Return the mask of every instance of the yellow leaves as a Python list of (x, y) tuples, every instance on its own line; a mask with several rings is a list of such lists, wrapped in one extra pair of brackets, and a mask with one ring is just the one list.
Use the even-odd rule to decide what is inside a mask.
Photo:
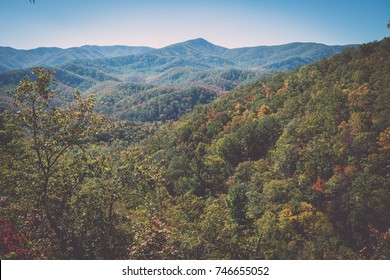
[(234, 108), (235, 108), (235, 109), (238, 114), (242, 112), (244, 108), (244, 106), (242, 104), (238, 103), (237, 103)]
[(290, 222), (296, 220), (297, 217), (293, 215), (293, 213), (291, 209), (289, 208), (284, 208), (279, 214), (279, 221), (284, 222)]
[(381, 150), (390, 150), (390, 127), (388, 127), (382, 132), (381, 132), (378, 138), (377, 144), (379, 145)]
[(258, 117), (261, 118), (265, 116), (266, 115), (270, 114), (271, 111), (269, 106), (268, 106), (264, 104), (262, 104), (259, 109), (257, 113)]
[(300, 202), (298, 209), (293, 210), (291, 206), (289, 205), (282, 210), (279, 214), (278, 219), (282, 228), (288, 231), (292, 236), (296, 236), (304, 234), (307, 235), (313, 235), (312, 238), (317, 237), (314, 235), (329, 232), (332, 230), (332, 226), (327, 218), (324, 213), (318, 210), (310, 204), (306, 202)]

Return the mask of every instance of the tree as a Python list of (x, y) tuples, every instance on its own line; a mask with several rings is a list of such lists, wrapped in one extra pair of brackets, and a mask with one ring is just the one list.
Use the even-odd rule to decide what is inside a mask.
[(201, 236), (205, 244), (206, 257), (213, 259), (238, 259), (243, 258), (242, 245), (243, 240), (239, 238), (239, 227), (230, 216), (226, 201), (226, 195), (222, 195), (217, 199), (213, 200), (211, 204), (207, 205), (204, 209), (204, 213), (201, 215), (199, 223), (199, 228)]
[(246, 193), (246, 187), (244, 183), (242, 184), (237, 184), (230, 187), (228, 194), (228, 198), (227, 200), (230, 211), (233, 218), (239, 225), (243, 225), (248, 222), (246, 215), (248, 199)]
[(28, 175), (23, 170), (19, 170), (19, 176), (27, 176), (30, 184), (24, 188), (31, 188), (32, 200), (35, 206), (40, 212), (50, 226), (60, 244), (61, 253), (65, 254), (67, 238), (66, 227), (63, 221), (70, 218), (65, 216), (70, 202), (77, 189), (82, 183), (86, 173), (81, 153), (76, 150), (98, 132), (99, 127), (105, 119), (93, 111), (95, 98), (91, 96), (83, 100), (78, 92), (74, 95), (74, 101), (67, 105), (63, 104), (58, 105), (58, 93), (52, 88), (56, 82), (51, 71), (47, 71), (42, 68), (32, 69), (32, 74), (37, 76), (32, 82), (29, 77), (25, 77), (16, 89), (7, 91), (15, 97), (15, 105), (19, 110), (17, 114), (8, 115), (10, 122), (19, 126), (24, 134), (31, 166)]
[(302, 202), (296, 205), (286, 204), (282, 210), (277, 214), (267, 211), (255, 224), (259, 237), (256, 253), (261, 259), (330, 259), (357, 258), (351, 250), (342, 245), (338, 236), (335, 232), (333, 226), (328, 219), (325, 214), (306, 202)]

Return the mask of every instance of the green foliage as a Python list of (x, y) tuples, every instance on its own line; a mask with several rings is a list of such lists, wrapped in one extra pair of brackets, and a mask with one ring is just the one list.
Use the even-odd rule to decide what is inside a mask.
[(233, 186), (229, 188), (228, 199), (228, 203), (231, 213), (232, 218), (239, 224), (245, 224), (247, 220), (246, 217), (248, 198), (247, 198), (245, 185), (233, 185)]
[[(23, 147), (23, 162), (11, 173), (7, 170), (3, 171), (8, 175), (20, 178), (15, 182), (8, 181), (8, 187), (17, 193), (25, 192), (24, 199), (28, 200), (24, 206), (26, 211), (36, 210), (44, 219), (43, 223), (49, 225), (56, 239), (53, 246), (57, 247), (64, 257), (67, 253), (66, 243), (70, 240), (67, 224), (69, 204), (76, 190), (85, 177), (84, 172), (85, 167), (81, 161), (82, 155), (75, 150), (92, 136), (97, 132), (103, 118), (93, 112), (93, 96), (83, 101), (76, 92), (74, 102), (65, 107), (53, 107), (53, 100), (56, 94), (49, 86), (54, 82), (52, 73), (39, 68), (32, 71), (38, 76), (34, 82), (27, 77), (22, 80), (16, 90), (9, 92), (15, 96), (15, 105), (19, 110), (17, 114), (6, 114), (6, 124), (20, 127), (20, 133), (25, 137), (16, 142)], [(9, 164), (14, 159), (10, 158)]]
[(287, 205), (276, 215), (270, 212), (266, 212), (263, 217), (256, 222), (256, 225), (259, 236), (257, 252), (260, 258), (271, 259), (337, 259), (354, 258), (356, 257), (351, 250), (340, 245), (340, 241), (335, 234), (332, 225), (324, 214), (316, 209), (308, 203), (303, 202), (295, 207), (291, 207), (291, 205)]
[(219, 95), (219, 92), (211, 88), (203, 87), (193, 87), (189, 89), (181, 90), (175, 88), (160, 86), (162, 87), (154, 86), (149, 84), (131, 83), (118, 83), (107, 82), (107, 83), (98, 85), (88, 91), (97, 95), (97, 111), (111, 117), (116, 120), (122, 120), (140, 122), (149, 122), (175, 120), (181, 116), (192, 111), (195, 106), (209, 103)]
[[(192, 113), (186, 114), (186, 108), (209, 102), (209, 90), (202, 87), (182, 91), (136, 83), (104, 82), (108, 92), (97, 99), (111, 105), (98, 108), (114, 115), (109, 106), (129, 109), (132, 102), (138, 108), (149, 108), (139, 112), (138, 118), (167, 120), (185, 114), (176, 121), (168, 121), (160, 125), (119, 122), (106, 124), (101, 130), (102, 117), (94, 112), (93, 97), (82, 98), (77, 93), (74, 100), (57, 100), (51, 73), (37, 69), (37, 79), (23, 79), (14, 93), (19, 113), (5, 112), (0, 119), (0, 184), (0, 222), (10, 235), (0, 241), (11, 246), (1, 252), (1, 258), (154, 259), (389, 259), (390, 198), (388, 169), (390, 154), (389, 89), (390, 39), (367, 44), (294, 71), (279, 74), (236, 89), (208, 104), (194, 107)], [(162, 57), (153, 56), (137, 62), (133, 56), (116, 60), (119, 67), (137, 63), (140, 68), (160, 60), (162, 66), (169, 62)], [(164, 51), (193, 54), (189, 47), (180, 45)], [(170, 107), (162, 108), (155, 104), (163, 100), (173, 102)], [(240, 77), (240, 72), (223, 73), (226, 79)], [(209, 48), (214, 47), (200, 40), (190, 43)], [(133, 135), (137, 125), (145, 131)]]
[[(104, 102), (100, 112), (107, 114), (115, 113), (115, 117), (119, 119), (149, 121), (176, 119), (182, 115), (191, 112), (195, 105), (208, 103), (214, 100), (217, 94), (222, 94), (253, 81), (262, 76), (273, 74), (283, 70), (289, 70), (341, 51), (344, 47), (302, 43), (271, 47), (260, 47), (236, 49), (231, 50), (216, 46), (202, 39), (196, 39), (158, 49), (139, 47), (113, 46), (109, 47), (87, 46), (67, 49), (53, 48), (41, 48), (30, 50), (18, 50), (7, 47), (0, 47), (0, 55), (2, 59), (0, 67), (0, 90), (16, 86), (22, 78), (30, 72), (29, 67), (38, 66), (52, 67), (56, 71), (55, 76), (60, 85), (61, 91), (71, 91), (75, 89), (85, 92), (90, 90), (97, 91), (96, 96)], [(149, 91), (142, 94), (145, 103), (145, 97), (148, 104), (141, 104), (133, 99), (112, 103), (116, 99), (129, 99), (118, 95), (119, 88), (109, 93), (105, 92), (107, 83), (129, 82), (154, 84), (158, 87), (151, 98)], [(9, 109), (11, 102), (0, 92), (0, 110)], [(169, 87), (169, 95), (158, 97), (166, 93), (165, 87)], [(198, 92), (201, 88), (203, 93)]]
[[(253, 84), (239, 88), (173, 123), (161, 128), (154, 136), (141, 144), (142, 149), (162, 160), (162, 169), (173, 195), (182, 196), (190, 192), (205, 199), (227, 197), (224, 204), (210, 204), (213, 213), (206, 211), (202, 227), (210, 232), (204, 238), (208, 244), (222, 246), (225, 232), (240, 252), (230, 251), (228, 244), (226, 250), (218, 253), (219, 257), (242, 256), (249, 258), (315, 259), (360, 258), (386, 258), (389, 226), (389, 220), (386, 214), (389, 196), (387, 185), (389, 108), (386, 104), (389, 86), (388, 71), (381, 66), (389, 56), (389, 38), (380, 42), (366, 45), (355, 50), (349, 49), (334, 57), (295, 71), (260, 80)], [(208, 252), (202, 247), (203, 241), (197, 238), (195, 246), (204, 256), (215, 257), (214, 253)], [(235, 240), (237, 235), (252, 246), (252, 251)], [(170, 139), (162, 145), (157, 142), (164, 138)], [(216, 225), (214, 229), (206, 227), (211, 222)], [(220, 231), (220, 235), (214, 233), (216, 229)], [(217, 219), (225, 219), (227, 224)]]

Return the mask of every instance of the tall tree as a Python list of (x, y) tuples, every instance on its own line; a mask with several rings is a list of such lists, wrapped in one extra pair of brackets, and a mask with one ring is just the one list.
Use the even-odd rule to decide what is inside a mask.
[[(65, 226), (62, 222), (66, 213), (68, 204), (77, 189), (83, 181), (83, 175), (82, 171), (83, 162), (74, 156), (65, 157), (67, 153), (72, 149), (76, 155), (77, 148), (90, 139), (92, 135), (96, 134), (104, 119), (93, 111), (95, 98), (91, 96), (83, 100), (78, 92), (74, 95), (74, 101), (66, 105), (62, 105), (58, 98), (58, 93), (52, 88), (56, 82), (51, 71), (47, 71), (42, 68), (33, 69), (32, 74), (36, 75), (36, 79), (31, 81), (29, 77), (24, 78), (16, 89), (8, 91), (15, 97), (15, 105), (19, 110), (17, 114), (11, 115), (9, 121), (19, 126), (23, 130), (31, 161), (31, 167), (29, 177), (31, 190), (35, 206), (42, 214), (47, 221), (61, 245), (61, 251), (65, 252), (66, 242), (66, 231)], [(21, 171), (20, 177), (24, 175)]]

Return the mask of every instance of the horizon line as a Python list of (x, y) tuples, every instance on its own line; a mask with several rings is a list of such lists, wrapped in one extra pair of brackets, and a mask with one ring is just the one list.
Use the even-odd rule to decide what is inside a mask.
[[(367, 43), (374, 42), (374, 41), (358, 43), (336, 44), (329, 44), (321, 42), (307, 41), (296, 41), (285, 43), (279, 44), (259, 45), (255, 45), (236, 47), (226, 47), (218, 44), (214, 44), (214, 43), (202, 37), (197, 37), (199, 38), (194, 38), (169, 44), (162, 47), (155, 47), (144, 45), (136, 45), (116, 44), (108, 45), (90, 44), (86, 44), (67, 47), (49, 46), (40, 46), (32, 48), (20, 48), (7, 45), (0, 46), (6, 48), (11, 48), (17, 50), (23, 50), (27, 51), (46, 48), (48, 49), (52, 48), (64, 50), (75, 48), (90, 47), (125, 47), (144, 48), (148, 48), (156, 50), (166, 48), (174, 45), (186, 43), (192, 41), (203, 40), (215, 46), (233, 50), (234, 49), (248, 48), (263, 47), (270, 47), (281, 46), (300, 43), (305, 44), (314, 44), (330, 46), (341, 46), (358, 45)], [(386, 38), (385, 36), (382, 40)], [(376, 42), (380, 40), (375, 40)]]

